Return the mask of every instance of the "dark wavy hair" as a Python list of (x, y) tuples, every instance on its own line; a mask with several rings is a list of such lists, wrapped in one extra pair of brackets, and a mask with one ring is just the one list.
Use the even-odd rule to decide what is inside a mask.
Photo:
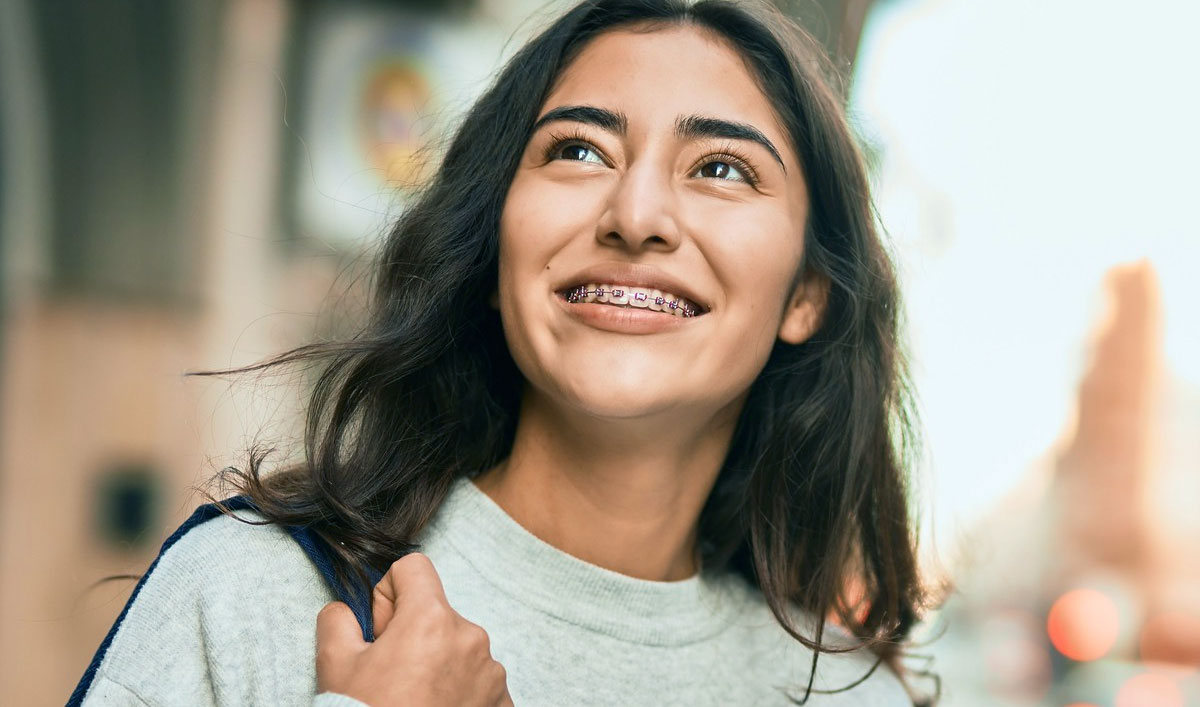
[(564, 14), (517, 52), (466, 115), (438, 169), (381, 245), (366, 325), (348, 340), (310, 344), (249, 367), (200, 375), (241, 373), (300, 363), (322, 364), (308, 405), (303, 464), (263, 474), (264, 452), (252, 450), (246, 469), (225, 469), (224, 476), (274, 523), (309, 526), (327, 541), (346, 582), (416, 549), (414, 541), (459, 477), (473, 477), (502, 461), (511, 450), (523, 380), (508, 351), (496, 310), (483, 304), (496, 286), (499, 221), (506, 194), (543, 102), (557, 77), (591, 39), (616, 27), (648, 32), (664, 26), (691, 25), (720, 37), (742, 55), (787, 131), (804, 170), (811, 204), (802, 273), (829, 282), (826, 310), (816, 334), (798, 346), (777, 341), (761, 374), (752, 385), (722, 469), (699, 518), (699, 550), (704, 571), (735, 571), (759, 589), (786, 632), (815, 651), (805, 700), (821, 653), (842, 650), (824, 643), (822, 621), (812, 637), (802, 634), (791, 605), (842, 625), (873, 650), (900, 673), (899, 657), (927, 599), (918, 574), (906, 479), (914, 427), (909, 389), (898, 339), (898, 291), (893, 267), (877, 233), (864, 164), (846, 122), (836, 75), (813, 40), (775, 9), (725, 0), (586, 0)]

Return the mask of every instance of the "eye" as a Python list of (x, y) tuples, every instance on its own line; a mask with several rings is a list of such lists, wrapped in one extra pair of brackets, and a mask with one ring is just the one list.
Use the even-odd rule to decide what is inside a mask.
[(726, 151), (721, 153), (709, 155), (691, 175), (695, 177), (731, 182), (740, 182), (753, 186), (758, 184), (758, 175), (746, 160)]
[(572, 160), (598, 163), (603, 164), (603, 160), (598, 156), (596, 152), (586, 145), (575, 143), (555, 149), (555, 155), (560, 159)]
[(544, 157), (547, 161), (560, 160), (588, 162), (602, 165), (607, 164), (594, 147), (579, 136), (574, 134), (566, 135), (552, 135), (550, 144), (545, 151)]
[(703, 165), (697, 172), (701, 177), (733, 181), (744, 181), (749, 183), (750, 180), (735, 166), (727, 162), (714, 160)]

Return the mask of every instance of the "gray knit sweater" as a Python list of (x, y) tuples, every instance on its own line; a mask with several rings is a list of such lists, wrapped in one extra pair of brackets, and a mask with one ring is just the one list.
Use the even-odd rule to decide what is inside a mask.
[[(785, 691), (802, 696), (812, 654), (780, 628), (758, 592), (737, 576), (697, 576), (681, 582), (655, 582), (631, 578), (575, 559), (527, 532), (468, 480), (460, 480), (420, 540), (441, 577), (450, 605), (464, 617), (488, 630), (493, 656), (507, 669), (509, 691), (516, 705), (790, 705)], [(355, 699), (329, 694), (315, 696), (315, 616), (334, 597), (308, 558), (284, 530), (220, 517), (197, 526), (166, 551), (122, 622), (92, 684), (85, 705), (306, 705), (362, 707)], [(861, 684), (845, 692), (812, 695), (809, 705), (911, 705), (897, 678), (882, 666)], [(874, 664), (870, 653), (821, 655), (815, 687), (836, 690), (860, 679)]]

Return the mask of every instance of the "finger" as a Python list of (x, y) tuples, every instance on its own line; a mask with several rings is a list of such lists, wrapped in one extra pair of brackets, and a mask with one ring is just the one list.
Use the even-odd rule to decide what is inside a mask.
[(515, 707), (507, 686), (507, 672), (501, 663), (495, 661), (495, 667), (497, 671), (497, 680), (500, 685), (502, 693), (496, 704), (502, 707)]
[(318, 614), (316, 632), (316, 668), (318, 692), (334, 689), (341, 680), (354, 657), (366, 647), (354, 614), (346, 604), (339, 602), (328, 603)]
[(380, 584), (376, 586), (381, 599), (388, 600), (393, 604), (393, 612), (389, 619), (407, 609), (420, 609), (434, 602), (448, 605), (441, 580), (429, 558), (420, 553), (411, 553), (394, 562)]
[(352, 655), (364, 649), (365, 645), (359, 625), (351, 609), (343, 602), (330, 602), (318, 613), (316, 625), (317, 639), (317, 657), (319, 666), (323, 656), (335, 656)]
[(383, 634), (394, 615), (395, 589), (392, 582), (385, 576), (375, 587), (372, 593), (372, 609), (373, 631), (376, 638)]

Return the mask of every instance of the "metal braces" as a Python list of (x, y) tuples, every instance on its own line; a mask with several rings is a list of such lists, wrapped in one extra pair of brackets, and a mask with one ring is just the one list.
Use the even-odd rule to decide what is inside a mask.
[[(682, 317), (693, 317), (697, 315), (695, 309), (685, 301), (677, 300), (666, 300), (663, 296), (658, 296), (653, 299), (655, 304), (668, 308), (672, 311), (678, 309), (682, 311)], [(566, 297), (569, 303), (579, 303), (587, 296), (593, 294), (599, 296), (605, 295), (606, 291), (603, 287), (599, 287), (595, 290), (588, 290), (584, 285), (568, 291)], [(648, 294), (641, 292), (632, 292), (630, 296), (639, 301), (648, 301)], [(614, 288), (608, 293), (612, 296), (621, 298), (626, 292), (619, 288)]]

